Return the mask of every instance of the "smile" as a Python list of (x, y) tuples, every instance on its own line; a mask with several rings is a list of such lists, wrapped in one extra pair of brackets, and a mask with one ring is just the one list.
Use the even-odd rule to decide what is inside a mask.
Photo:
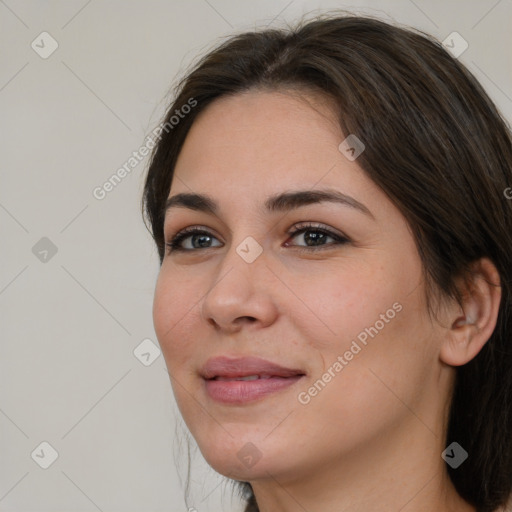
[(233, 358), (225, 357), (217, 357), (208, 360), (206, 365), (202, 368), (201, 375), (204, 380), (207, 395), (213, 400), (221, 403), (239, 405), (259, 400), (269, 395), (283, 390), (291, 386), (305, 376), (305, 371), (285, 367), (260, 358), (252, 357)]

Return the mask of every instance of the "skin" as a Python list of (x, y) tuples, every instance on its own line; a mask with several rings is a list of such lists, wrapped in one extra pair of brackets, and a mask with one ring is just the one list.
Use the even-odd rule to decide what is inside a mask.
[[(464, 364), (477, 354), (495, 327), (500, 290), (485, 281), (500, 281), (492, 264), (484, 259), (475, 266), (474, 288), (465, 304), (466, 315), (456, 303), (446, 300), (434, 321), (427, 312), (422, 264), (406, 219), (354, 161), (349, 161), (337, 148), (345, 136), (341, 133), (328, 101), (311, 93), (251, 91), (228, 98), (220, 98), (202, 112), (191, 128), (179, 157), (169, 197), (181, 192), (208, 193), (220, 206), (216, 215), (178, 207), (168, 210), (164, 227), (166, 243), (184, 227), (201, 226), (212, 234), (204, 249), (192, 235), (181, 243), (192, 251), (166, 253), (157, 282), (154, 304), (154, 325), (167, 365), (178, 406), (205, 459), (220, 474), (251, 483), (261, 511), (429, 511), (476, 511), (457, 494), (449, 479), (441, 455), (444, 449), (447, 416), (456, 365)], [(285, 366), (301, 369), (307, 374), (297, 385), (245, 405), (222, 405), (210, 399), (198, 371), (211, 356), (258, 356)], [(331, 188), (347, 194), (366, 206), (371, 216), (345, 205), (322, 202), (283, 212), (268, 212), (262, 207), (267, 197), (281, 191)], [(396, 302), (403, 307), (307, 405), (296, 398), (323, 375), (364, 329), (374, 325)], [(333, 238), (326, 238), (317, 252), (309, 247), (303, 233), (292, 237), (287, 234), (297, 223), (312, 222), (350, 239), (338, 245)], [(264, 250), (253, 263), (244, 262), (235, 249), (250, 235)], [(247, 443), (253, 443), (252, 453), (262, 457), (248, 468), (236, 454)]]

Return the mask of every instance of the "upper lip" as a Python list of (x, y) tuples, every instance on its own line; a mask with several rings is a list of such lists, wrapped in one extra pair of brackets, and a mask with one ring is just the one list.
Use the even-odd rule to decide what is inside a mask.
[(212, 379), (216, 377), (233, 378), (244, 377), (253, 375), (264, 376), (292, 377), (306, 374), (301, 369), (288, 368), (258, 357), (245, 357), (233, 358), (222, 356), (208, 359), (206, 363), (201, 370), (201, 374), (204, 379)]

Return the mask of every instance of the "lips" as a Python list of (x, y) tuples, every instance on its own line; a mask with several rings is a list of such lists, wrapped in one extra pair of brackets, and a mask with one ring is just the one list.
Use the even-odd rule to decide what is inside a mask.
[(242, 404), (260, 399), (270, 394), (284, 389), (292, 385), (305, 376), (305, 372), (301, 369), (285, 367), (257, 357), (232, 358), (226, 357), (217, 357), (208, 360), (201, 370), (201, 375), (205, 381), (206, 392), (213, 400), (227, 404)]
[(263, 359), (255, 357), (234, 358), (222, 357), (217, 357), (208, 360), (201, 372), (202, 376), (207, 380), (213, 379), (222, 380), (232, 380), (255, 376), (262, 378), (279, 377), (283, 378), (292, 377), (299, 375), (304, 375), (305, 372), (299, 369), (287, 368)]

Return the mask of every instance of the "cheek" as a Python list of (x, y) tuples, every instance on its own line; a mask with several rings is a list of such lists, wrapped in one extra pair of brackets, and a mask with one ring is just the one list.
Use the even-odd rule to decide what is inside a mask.
[(153, 305), (153, 320), (155, 330), (171, 380), (174, 397), (185, 421), (192, 431), (195, 425), (201, 423), (201, 413), (190, 399), (191, 394), (196, 395), (198, 390), (190, 384), (196, 380), (189, 363), (196, 358), (201, 349), (197, 331), (197, 319), (200, 296), (197, 284), (181, 281), (177, 273), (172, 273), (163, 268), (158, 278), (155, 290)]
[[(365, 329), (371, 327), (377, 322), (381, 325), (380, 315), (388, 313), (387, 318), (394, 318), (396, 314), (393, 304), (400, 303), (410, 290), (404, 287), (404, 279), (393, 277), (393, 269), (380, 265), (356, 267), (357, 263), (332, 269), (317, 275), (313, 275), (306, 281), (302, 281), (302, 285), (297, 294), (304, 302), (302, 315), (298, 315), (296, 310), (295, 317), (302, 323), (303, 329), (312, 332), (308, 339), (319, 349), (333, 348), (339, 351), (344, 345), (345, 341), (349, 342)], [(316, 330), (314, 336), (312, 328)]]
[(187, 355), (193, 351), (192, 336), (194, 332), (193, 327), (193, 317), (197, 314), (198, 302), (201, 295), (198, 292), (197, 284), (180, 281), (175, 273), (171, 276), (169, 271), (162, 267), (156, 283), (153, 305), (153, 321), (157, 337), (169, 369), (179, 367), (180, 363), (187, 359)]
[[(412, 257), (407, 259), (394, 256), (380, 261), (354, 261), (353, 264), (302, 283), (301, 296), (310, 297), (309, 305), (315, 315), (294, 315), (300, 323), (300, 328), (310, 347), (316, 350), (321, 359), (314, 367), (315, 375), (332, 367), (340, 355), (348, 361), (341, 373), (355, 373), (343, 386), (354, 384), (353, 395), (361, 398), (366, 392), (368, 378), (375, 381), (375, 377), (368, 373), (368, 367), (382, 373), (382, 378), (387, 377), (390, 384), (409, 375), (421, 375), (435, 354), (435, 347), (429, 338), (430, 327), (423, 292), (421, 263)], [(341, 386), (342, 377), (336, 380)], [(344, 370), (350, 366), (350, 372)], [(335, 383), (330, 388), (337, 388)]]
[(325, 386), (321, 383), (316, 387), (321, 389), (310, 412), (314, 416), (328, 407), (332, 414), (349, 422), (353, 420), (354, 436), (366, 417), (380, 416), (383, 421), (392, 421), (393, 416), (401, 411), (401, 404), (392, 393), (397, 393), (406, 403), (415, 403), (421, 393), (422, 383), (426, 381), (429, 368), (434, 364), (436, 344), (433, 338), (423, 295), (424, 287), (417, 284), (421, 282), (421, 266), (403, 264), (393, 265), (375, 274), (349, 273), (336, 280), (325, 280), (325, 298), (320, 300), (319, 307), (323, 312), (323, 320), (335, 334), (323, 337), (308, 336), (311, 344), (322, 356), (321, 368), (315, 368), (313, 381), (320, 379), (328, 382)]

